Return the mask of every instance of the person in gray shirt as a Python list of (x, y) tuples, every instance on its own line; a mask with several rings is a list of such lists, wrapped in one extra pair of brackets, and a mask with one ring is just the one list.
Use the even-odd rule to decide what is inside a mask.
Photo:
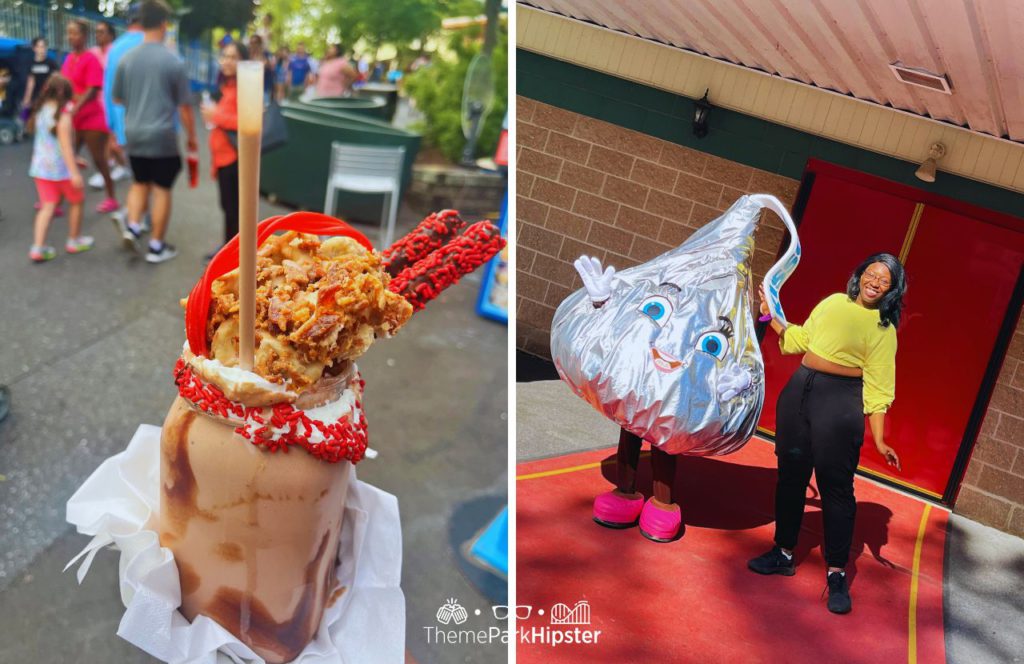
[(187, 132), (188, 151), (197, 151), (197, 145), (188, 76), (184, 65), (164, 43), (171, 10), (163, 0), (148, 0), (142, 3), (140, 12), (144, 38), (141, 44), (124, 55), (117, 66), (112, 93), (114, 101), (125, 106), (125, 121), (126, 149), (135, 179), (128, 195), (127, 216), (115, 216), (114, 221), (128, 248), (139, 251), (142, 232), (139, 222), (145, 209), (148, 197), (152, 194), (151, 216), (152, 230), (146, 260), (151, 263), (160, 263), (175, 257), (178, 253), (173, 246), (164, 242), (171, 210), (171, 189), (182, 166), (176, 128), (176, 112), (180, 113), (182, 124)]

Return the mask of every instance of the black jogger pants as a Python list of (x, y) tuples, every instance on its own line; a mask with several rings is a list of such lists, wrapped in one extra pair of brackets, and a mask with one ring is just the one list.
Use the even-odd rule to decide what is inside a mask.
[(219, 190), (220, 205), (224, 213), (224, 243), (229, 242), (239, 231), (239, 166), (237, 160), (229, 165), (218, 168), (217, 175)]
[(776, 414), (776, 454), (778, 462), (778, 477), (775, 502), (776, 524), (775, 543), (791, 551), (796, 545), (805, 506), (807, 487), (813, 470), (821, 498), (824, 526), (825, 559), (830, 567), (843, 567), (847, 564), (852, 540), (856, 508), (853, 479), (864, 437), (863, 388), (862, 378), (837, 376), (801, 366), (793, 375), (779, 396)]

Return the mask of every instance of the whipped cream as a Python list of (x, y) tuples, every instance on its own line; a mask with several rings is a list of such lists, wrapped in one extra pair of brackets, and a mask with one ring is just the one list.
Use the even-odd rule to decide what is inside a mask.
[[(256, 389), (279, 394), (293, 400), (298, 396), (289, 390), (287, 386), (273, 383), (256, 373), (239, 368), (226, 366), (218, 360), (199, 356), (191, 353), (186, 342), (182, 355), (200, 376), (215, 377), (218, 385), (225, 394)], [(356, 393), (350, 387), (346, 387), (336, 399), (308, 409), (301, 409), (292, 404), (293, 408), (300, 411), (308, 418), (328, 424), (347, 419), (354, 423), (359, 421), (364, 416), (358, 404)], [(264, 425), (249, 416), (245, 416), (244, 424), (253, 428), (266, 427), (265, 436), (274, 442), (291, 432), (290, 426), (276, 427), (266, 417)], [(319, 429), (313, 428), (306, 436), (310, 444), (317, 445), (325, 442), (325, 436)], [(375, 458), (379, 455), (374, 449), (366, 448), (365, 458)], [(358, 376), (358, 369), (353, 362), (349, 373), (350, 379)]]
[(192, 354), (186, 342), (183, 348), (183, 355), (192, 366), (201, 374), (217, 377), (216, 381), (223, 391), (240, 391), (254, 388), (284, 395), (295, 399), (297, 395), (289, 390), (287, 385), (274, 383), (251, 371), (244, 370), (238, 367), (230, 367), (223, 364), (218, 360)]

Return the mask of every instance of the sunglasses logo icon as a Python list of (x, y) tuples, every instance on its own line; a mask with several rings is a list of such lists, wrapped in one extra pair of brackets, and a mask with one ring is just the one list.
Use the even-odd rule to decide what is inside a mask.
[[(507, 620), (509, 616), (509, 606), (505, 605), (494, 605), (492, 608), (492, 612), (495, 619), (500, 620)], [(530, 605), (518, 605), (514, 607), (517, 620), (525, 620), (529, 618), (532, 612), (533, 607)]]

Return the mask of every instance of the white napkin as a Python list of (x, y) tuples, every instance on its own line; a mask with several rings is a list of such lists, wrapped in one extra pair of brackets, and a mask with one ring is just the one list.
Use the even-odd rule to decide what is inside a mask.
[[(213, 664), (227, 662), (264, 664), (264, 660), (213, 620), (201, 615), (190, 625), (177, 609), (180, 604), (180, 584), (172, 551), (160, 546), (155, 526), (158, 515), (160, 427), (141, 424), (125, 450), (103, 462), (67, 502), (67, 520), (81, 532), (94, 538), (66, 567), (85, 557), (76, 574), (81, 584), (97, 551), (111, 543), (121, 551), (119, 570), (121, 599), (127, 608), (118, 629), (118, 635), (155, 657), (171, 664)], [(405, 626), (405, 600), (400, 585), (402, 545), (396, 497), (357, 480), (353, 471), (340, 538), (337, 578), (347, 589), (334, 605), (327, 608), (316, 637), (293, 662), (304, 664), (400, 663), (404, 661)]]

